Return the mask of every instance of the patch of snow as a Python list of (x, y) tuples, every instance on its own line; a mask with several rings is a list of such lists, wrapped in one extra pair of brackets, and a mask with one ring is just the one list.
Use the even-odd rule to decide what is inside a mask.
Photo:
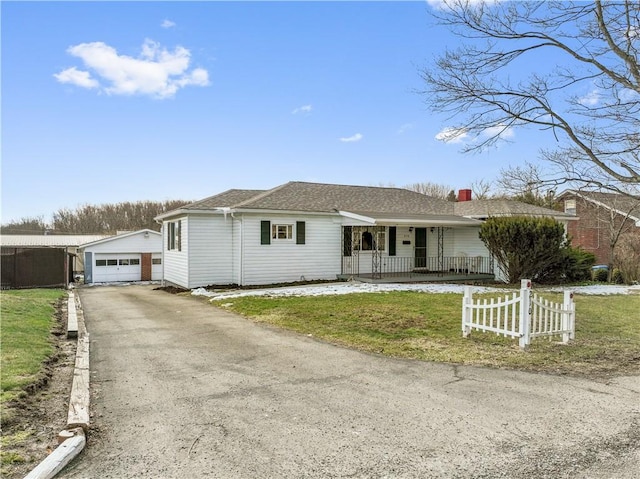
[[(353, 294), (356, 293), (383, 293), (393, 291), (410, 291), (430, 293), (449, 293), (464, 294), (465, 284), (415, 283), (388, 283), (380, 284), (353, 282), (312, 285), (229, 291), (209, 291), (204, 288), (199, 288), (192, 290), (192, 295), (208, 297), (213, 301), (252, 296), (273, 297), (314, 296)], [(634, 294), (640, 294), (640, 285), (631, 286), (621, 285), (593, 285), (589, 286), (541, 288), (535, 288), (542, 291), (555, 292), (559, 291), (570, 290), (578, 294), (591, 295)], [(513, 291), (502, 288), (483, 286), (473, 286), (474, 293), (483, 293)]]
[(577, 294), (590, 295), (617, 295), (640, 294), (640, 285), (617, 285), (604, 284), (600, 285), (595, 285), (567, 287), (556, 287), (545, 289), (545, 291), (558, 292), (569, 290)]
[[(209, 291), (203, 288), (199, 288), (192, 291), (192, 295), (205, 296), (214, 300), (221, 300), (241, 297), (254, 296), (275, 297), (308, 296), (341, 295), (359, 293), (381, 293), (393, 291), (412, 291), (432, 293), (456, 293), (463, 294), (465, 285), (459, 284), (413, 283), (388, 283), (380, 284), (353, 282), (346, 283), (331, 283), (327, 284), (272, 288), (245, 290), (237, 290), (221, 292)], [(478, 286), (474, 286), (474, 292), (504, 291), (497, 288)]]

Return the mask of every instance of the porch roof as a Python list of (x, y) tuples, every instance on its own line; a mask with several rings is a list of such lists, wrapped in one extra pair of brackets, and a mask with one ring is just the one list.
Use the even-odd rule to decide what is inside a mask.
[(478, 226), (483, 223), (478, 220), (452, 215), (404, 214), (398, 213), (389, 214), (387, 213), (363, 212), (337, 211), (341, 216), (353, 221), (354, 225), (363, 223), (367, 224), (383, 226), (445, 227), (464, 226)]

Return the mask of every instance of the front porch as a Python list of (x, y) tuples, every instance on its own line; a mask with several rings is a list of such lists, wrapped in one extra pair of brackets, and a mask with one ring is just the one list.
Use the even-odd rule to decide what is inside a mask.
[(494, 266), (492, 258), (479, 256), (470, 257), (466, 256), (414, 257), (385, 256), (379, 252), (374, 251), (368, 254), (358, 253), (342, 257), (342, 271), (338, 279), (376, 283), (421, 282), (490, 281), (494, 280)]

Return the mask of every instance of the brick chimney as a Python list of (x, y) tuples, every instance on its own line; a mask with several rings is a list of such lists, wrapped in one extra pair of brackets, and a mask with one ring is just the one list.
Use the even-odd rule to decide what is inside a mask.
[(471, 201), (472, 199), (472, 190), (470, 189), (460, 189), (458, 193), (458, 202)]

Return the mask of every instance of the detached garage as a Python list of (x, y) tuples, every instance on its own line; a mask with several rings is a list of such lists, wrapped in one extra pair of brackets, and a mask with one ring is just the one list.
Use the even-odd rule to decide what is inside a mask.
[(162, 281), (162, 235), (158, 232), (146, 229), (138, 231), (122, 234), (82, 245), (80, 249), (84, 252), (85, 270), (85, 283), (120, 282), (149, 281)]

